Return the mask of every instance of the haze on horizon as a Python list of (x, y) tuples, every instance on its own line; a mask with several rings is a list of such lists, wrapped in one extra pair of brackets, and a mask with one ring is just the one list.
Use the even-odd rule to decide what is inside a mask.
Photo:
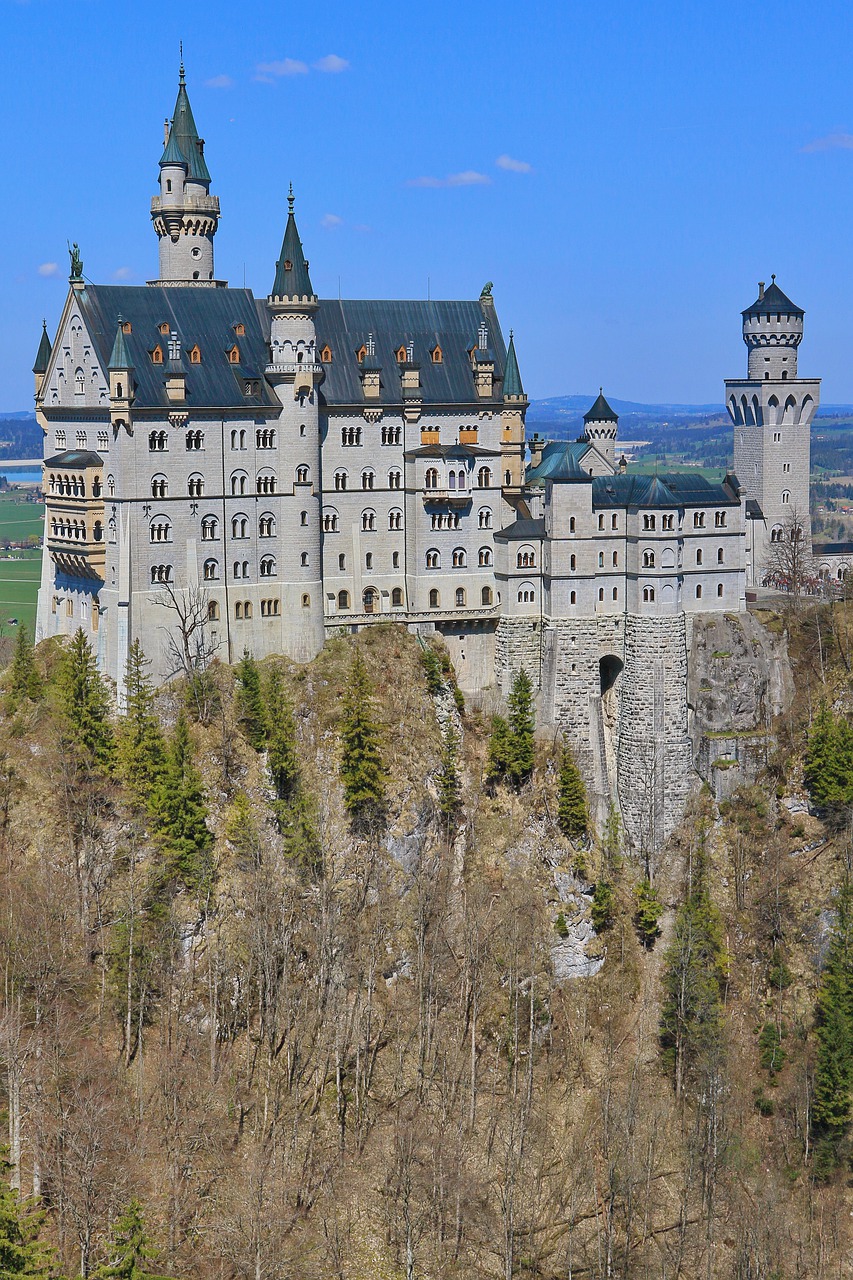
[(490, 279), (504, 330), (513, 327), (527, 393), (536, 399), (603, 387), (614, 398), (648, 402), (719, 403), (723, 381), (746, 368), (739, 314), (770, 274), (806, 313), (802, 374), (823, 377), (823, 403), (853, 402), (850, 205), (853, 183), (853, 112), (848, 7), (832, 0), (813, 11), (787, 0), (770, 7), (714, 6), (612, 3), (452, 5), (445, 1), (405, 9), (383, 2), (360, 8), (332, 0), (317, 12), (249, 0), (239, 9), (211, 0), (203, 24), (180, 13), (94, 1), (72, 10), (48, 0), (6, 2), (3, 9), (7, 70), (0, 92), (7, 132), (7, 198), (0, 209), (4, 301), (0, 353), (0, 402), (9, 410), (28, 408), (42, 315), (54, 333), (68, 283), (67, 239), (80, 242), (86, 276), (95, 281), (142, 284), (156, 274), (157, 248), (149, 217), (166, 117), (175, 102), (179, 41), (183, 38), (189, 93), (224, 216), (216, 242), (217, 276), (267, 295), (282, 237), (288, 182), (295, 184), (299, 227), (320, 296), (377, 297), (475, 297)]

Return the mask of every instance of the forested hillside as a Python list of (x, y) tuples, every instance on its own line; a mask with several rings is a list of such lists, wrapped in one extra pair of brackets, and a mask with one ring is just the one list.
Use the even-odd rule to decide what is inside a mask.
[(141, 649), (131, 654), (126, 714), (117, 715), (82, 633), (63, 651), (52, 641), (33, 654), (22, 635), (5, 677), (0, 730), (0, 952), (5, 980), (0, 1059), (13, 1194), (0, 1193), (2, 1274), (280, 1278), (646, 1277), (827, 1278), (847, 1274), (852, 1243), (849, 1127), (853, 1086), (853, 906), (850, 897), (853, 736), (849, 721), (853, 616), (843, 603), (785, 617), (798, 694), (762, 781), (719, 807), (704, 793), (658, 863), (641, 867), (625, 856), (615, 815), (597, 840), (587, 837), (583, 787), (571, 758), (552, 735), (533, 735), (530, 689), (518, 678), (505, 717), (492, 722), (462, 703), (445, 656), (388, 624), (331, 643), (309, 667), (273, 660), (218, 666), (154, 695)]

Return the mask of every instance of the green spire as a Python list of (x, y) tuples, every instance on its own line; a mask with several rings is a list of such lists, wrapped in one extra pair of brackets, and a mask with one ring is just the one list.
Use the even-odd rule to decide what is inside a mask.
[(288, 200), (288, 217), (280, 257), (276, 265), (276, 273), (272, 291), (272, 297), (302, 297), (314, 298), (315, 296), (295, 221), (293, 188), (291, 184)]
[(510, 331), (510, 341), (507, 351), (503, 385), (503, 396), (524, 397), (524, 392), (514, 346), (514, 339), (512, 331)]
[(108, 367), (109, 370), (129, 370), (133, 368), (124, 339), (123, 322), (120, 316), (117, 323), (117, 331)]
[(584, 416), (584, 421), (607, 421), (618, 422), (618, 416), (611, 408), (603, 395), (603, 388), (600, 388), (600, 392), (598, 397), (594, 403)]
[(180, 66), (178, 93), (167, 144), (159, 165), (182, 163), (187, 166), (190, 179), (209, 184), (211, 178), (203, 153), (203, 144), (198, 133), (186, 89), (183, 61)]
[(40, 340), (33, 370), (33, 374), (42, 374), (46, 373), (52, 350), (46, 327), (46, 321), (43, 321), (43, 331)]

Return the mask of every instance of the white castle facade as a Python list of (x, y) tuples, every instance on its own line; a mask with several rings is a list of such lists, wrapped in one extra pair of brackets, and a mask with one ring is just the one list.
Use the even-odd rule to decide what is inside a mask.
[(809, 431), (820, 384), (796, 378), (803, 314), (773, 284), (744, 315), (748, 378), (725, 384), (735, 431), (735, 472), (718, 485), (694, 476), (634, 474), (616, 455), (617, 418), (600, 395), (577, 443), (525, 441), (525, 393), (512, 341), (504, 341), (489, 286), (476, 301), (325, 301), (314, 294), (290, 199), (283, 244), (267, 299), (216, 280), (213, 244), (220, 214), (182, 72), (151, 214), (160, 247), (158, 279), (143, 287), (91, 285), (74, 255), (69, 293), (52, 343), (44, 332), (35, 365), (37, 417), (45, 433), (45, 546), (36, 639), (87, 631), (102, 667), (121, 691), (129, 645), (139, 638), (161, 679), (169, 676), (176, 599), (202, 606), (206, 650), (231, 663), (245, 651), (310, 660), (332, 633), (390, 619), (445, 635), (463, 690), (506, 685), (517, 666), (526, 665), (540, 687), (544, 714), (571, 735), (594, 792), (614, 800), (630, 784), (632, 739), (657, 742), (653, 772), (677, 768), (688, 735), (686, 701), (668, 693), (686, 659), (687, 619), (698, 614), (739, 612), (790, 512), (808, 524)]

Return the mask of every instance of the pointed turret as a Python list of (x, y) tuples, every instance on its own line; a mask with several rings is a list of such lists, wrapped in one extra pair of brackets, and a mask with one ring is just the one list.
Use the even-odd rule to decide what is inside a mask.
[(603, 388), (600, 388), (599, 395), (594, 403), (584, 416), (584, 422), (609, 422), (618, 423), (618, 415), (612, 410), (603, 394)]
[(46, 321), (43, 321), (43, 331), (40, 340), (34, 365), (32, 370), (34, 374), (43, 376), (47, 370), (48, 364), (52, 351), (52, 347), (48, 335), (46, 325)]
[(198, 133), (187, 93), (184, 66), (181, 61), (177, 97), (171, 123), (167, 122), (165, 146), (159, 162), (160, 194), (152, 200), (151, 215), (160, 242), (160, 270), (158, 284), (211, 285), (220, 283), (214, 280), (213, 238), (219, 225), (219, 199), (209, 194), (211, 176), (204, 157), (204, 144)]
[(313, 302), (317, 301), (310, 279), (307, 262), (305, 258), (295, 219), (293, 189), (291, 185), (288, 197), (288, 217), (280, 256), (277, 262), (275, 278), (270, 298), (286, 301), (295, 300), (308, 300)]
[(112, 425), (116, 428), (123, 427), (130, 429), (132, 424), (131, 411), (134, 396), (133, 379), (133, 365), (128, 352), (125, 338), (123, 318), (119, 316), (117, 322), (117, 328), (111, 355), (108, 364), (108, 372), (110, 388), (110, 416)]
[(618, 422), (618, 416), (612, 409), (603, 395), (603, 388), (600, 388), (599, 396), (584, 416), (584, 432), (581, 438), (594, 444), (612, 466), (615, 461), (615, 446)]
[(511, 330), (509, 345), (507, 351), (503, 385), (503, 393), (505, 398), (524, 398), (524, 392), (514, 346), (514, 337)]
[(124, 337), (124, 330), (122, 318), (120, 316), (117, 323), (117, 330), (108, 366), (108, 371), (125, 371), (132, 370), (133, 366), (128, 353)]

